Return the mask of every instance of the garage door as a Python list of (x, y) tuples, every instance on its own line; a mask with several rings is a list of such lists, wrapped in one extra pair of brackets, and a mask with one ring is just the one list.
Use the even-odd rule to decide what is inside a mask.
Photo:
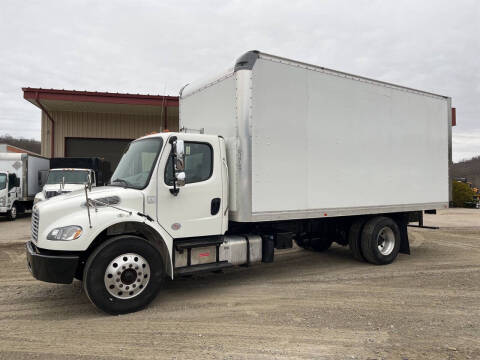
[(104, 159), (110, 163), (111, 170), (110, 175), (114, 171), (119, 161), (127, 146), (132, 140), (128, 139), (107, 139), (85, 138), (65, 138), (65, 157), (98, 157)]

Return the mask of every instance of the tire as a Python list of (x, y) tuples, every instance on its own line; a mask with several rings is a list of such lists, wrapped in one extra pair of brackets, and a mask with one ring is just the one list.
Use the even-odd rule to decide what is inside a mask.
[(9, 211), (7, 216), (10, 221), (14, 221), (17, 217), (18, 212), (17, 209), (17, 205), (15, 204), (13, 204), (11, 210)]
[(362, 254), (368, 262), (378, 265), (385, 265), (393, 262), (397, 256), (400, 248), (401, 237), (399, 227), (393, 219), (379, 216), (371, 219), (366, 223), (362, 231), (361, 242), (361, 246)]
[(296, 238), (295, 236), (294, 241), (298, 247), (300, 247), (304, 249), (306, 248), (306, 245), (304, 239), (300, 237)]
[(83, 273), (83, 287), (90, 301), (101, 310), (110, 314), (123, 314), (137, 311), (147, 306), (156, 296), (164, 279), (164, 266), (160, 252), (145, 239), (137, 236), (124, 235), (112, 238), (99, 245), (87, 260)]
[(310, 245), (313, 250), (317, 252), (323, 252), (329, 249), (333, 242), (332, 240), (325, 238), (315, 238), (317, 239), (313, 239), (310, 241)]
[(350, 227), (348, 234), (348, 241), (350, 249), (354, 258), (359, 261), (366, 261), (366, 260), (362, 253), (361, 246), (361, 240), (362, 230), (365, 224), (368, 219), (362, 217), (353, 222), (353, 223)]

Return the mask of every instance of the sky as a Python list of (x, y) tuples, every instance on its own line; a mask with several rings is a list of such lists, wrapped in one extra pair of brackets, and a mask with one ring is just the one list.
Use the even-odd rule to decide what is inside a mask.
[(0, 134), (40, 139), (40, 110), (23, 99), (22, 87), (34, 87), (134, 93), (178, 95), (179, 89), (187, 83), (232, 66), (236, 58), (246, 51), (254, 49), (297, 60), (452, 97), (452, 106), (457, 108), (457, 126), (453, 128), (453, 161), (480, 155), (480, 0), (414, 0), (396, 0), (236, 1), (177, 1), (164, 0), (152, 1), (82, 1), (48, 0), (36, 1), (2, 0), (0, 11)]

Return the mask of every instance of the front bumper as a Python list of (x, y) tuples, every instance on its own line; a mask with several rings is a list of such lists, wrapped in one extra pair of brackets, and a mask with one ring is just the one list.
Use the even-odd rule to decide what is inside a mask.
[(46, 282), (67, 284), (72, 283), (79, 261), (79, 256), (73, 255), (65, 255), (49, 254), (43, 253), (29, 241), (26, 245), (27, 265), (34, 278)]

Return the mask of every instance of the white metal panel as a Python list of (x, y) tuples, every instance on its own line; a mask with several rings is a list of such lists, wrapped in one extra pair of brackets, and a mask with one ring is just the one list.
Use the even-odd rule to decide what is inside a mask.
[(429, 203), (448, 203), (448, 103), (446, 98), (414, 92), (377, 83), (358, 80), (259, 58), (255, 64), (253, 74), (252, 126), (253, 130), (252, 179), (252, 213), (291, 212), (291, 218), (304, 211), (376, 207), (380, 208)]
[(226, 75), (222, 74), (216, 81), (212, 80), (204, 84), (200, 84), (188, 85), (184, 90), (180, 99), (180, 128), (185, 128), (187, 133), (194, 132), (199, 132), (201, 128), (207, 134), (222, 135), (225, 139), (230, 180), (229, 189), (229, 209), (236, 212), (236, 206), (237, 152), (236, 100), (235, 94), (236, 88), (235, 75), (231, 73)]
[(34, 196), (42, 190), (39, 184), (39, 172), (43, 170), (49, 170), (50, 166), (49, 167), (50, 163), (49, 159), (28, 155), (27, 162), (27, 194), (30, 198), (30, 196)]
[(255, 65), (253, 74), (252, 129), (253, 136), (252, 145), (252, 212), (264, 211), (305, 209), (308, 207), (309, 189), (306, 185), (309, 170), (308, 166), (307, 121), (307, 89), (306, 85), (307, 74), (304, 70), (297, 68), (292, 68), (287, 71), (283, 71), (284, 64), (275, 63), (258, 60)]

